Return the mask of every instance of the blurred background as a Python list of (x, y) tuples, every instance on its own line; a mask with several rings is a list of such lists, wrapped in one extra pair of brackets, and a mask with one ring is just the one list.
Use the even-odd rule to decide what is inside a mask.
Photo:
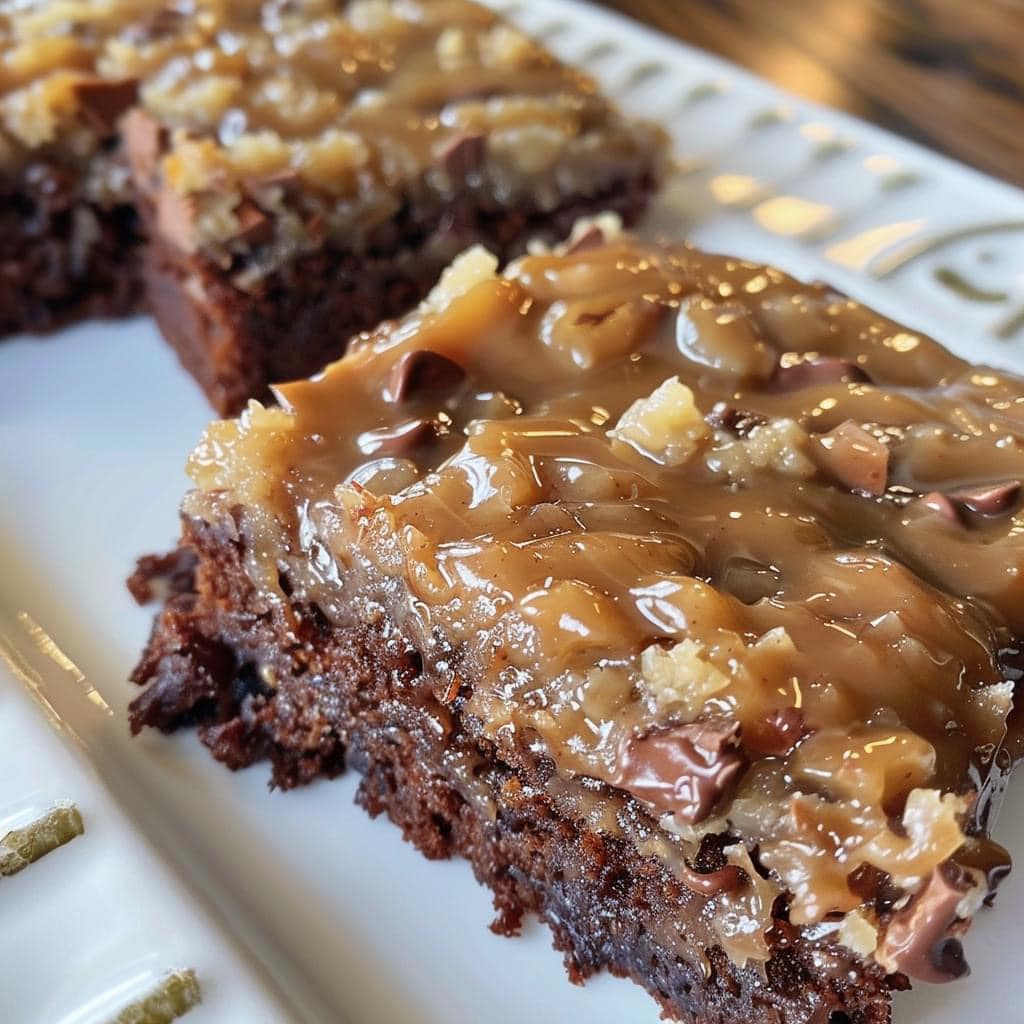
[(1015, 184), (1024, 185), (1024, 0), (598, 0), (602, 4), (726, 58), (803, 97), (837, 107), (884, 126)]

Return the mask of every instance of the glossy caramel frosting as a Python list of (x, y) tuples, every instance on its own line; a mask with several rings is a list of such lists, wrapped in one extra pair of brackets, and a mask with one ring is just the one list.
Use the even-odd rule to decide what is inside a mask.
[(548, 52), (484, 7), (461, 0), (86, 0), (0, 0), (0, 174), (54, 152), (75, 162), (97, 158), (119, 115), (133, 107), (122, 126), (137, 189), (154, 197), (159, 230), (173, 243), (224, 261), (257, 247), (260, 256), (250, 273), (271, 268), (333, 236), (355, 249), (408, 206), (426, 206), (466, 194), (498, 210), (528, 199), (533, 209), (550, 210), (578, 195), (592, 196), (651, 174), (664, 138), (660, 129), (623, 120), (598, 94), (591, 79), (558, 63)]
[[(785, 892), (789, 925), (825, 934), (891, 970), (937, 981), (964, 971), (957, 941), (1005, 860), (983, 833), (1016, 751), (1011, 725), (1023, 619), (1024, 389), (1017, 378), (958, 359), (936, 343), (821, 284), (803, 284), (772, 268), (619, 234), (606, 223), (581, 226), (566, 247), (525, 256), (499, 277), (494, 260), (478, 248), (460, 257), (418, 311), (363, 338), (317, 378), (280, 386), (278, 409), (253, 404), (240, 419), (214, 423), (191, 458), (186, 514), (239, 522), (251, 576), (269, 603), (313, 602), (335, 623), (369, 622), (413, 639), (432, 690), (515, 764), (524, 743), (556, 765), (549, 792), (566, 813), (633, 840), (672, 867), (708, 904), (707, 933), (738, 961), (766, 959), (774, 898)], [(710, 876), (695, 872), (692, 860), (706, 836), (722, 836), (726, 865)]]

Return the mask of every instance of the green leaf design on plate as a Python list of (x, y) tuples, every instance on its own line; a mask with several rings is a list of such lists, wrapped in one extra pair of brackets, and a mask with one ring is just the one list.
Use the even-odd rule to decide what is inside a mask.
[(201, 989), (195, 973), (191, 968), (170, 972), (153, 991), (141, 1000), (132, 1004), (111, 1020), (109, 1024), (169, 1024), (184, 1015), (201, 1002)]
[(84, 824), (78, 809), (71, 802), (60, 802), (42, 816), (24, 827), (10, 831), (0, 841), (0, 875), (14, 875), (49, 853), (84, 833)]

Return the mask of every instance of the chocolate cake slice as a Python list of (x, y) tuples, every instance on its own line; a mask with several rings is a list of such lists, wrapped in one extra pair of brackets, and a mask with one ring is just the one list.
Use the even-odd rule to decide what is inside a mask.
[[(141, 233), (128, 175), (117, 154), (117, 118), (137, 101), (138, 83), (134, 78), (101, 76), (95, 68), (100, 49), (94, 34), (68, 31), (67, 19), (57, 16), (78, 8), (87, 17), (88, 4), (28, 3), (0, 0), (0, 336), (16, 332), (46, 332), (88, 316), (123, 316), (139, 308), (142, 282), (139, 255)], [(94, 4), (96, 18), (113, 5)]]
[(274, 785), (288, 788), (351, 766), (363, 775), (358, 801), (372, 814), (387, 813), (429, 858), (463, 854), (495, 896), (497, 931), (514, 933), (527, 912), (548, 922), (574, 981), (604, 968), (646, 986), (669, 1016), (700, 1024), (884, 1024), (893, 991), (966, 974), (961, 937), (1010, 864), (988, 831), (1020, 747), (1013, 698), (1021, 674), (1024, 387), (1019, 379), (960, 361), (937, 344), (822, 285), (803, 284), (769, 267), (615, 234), (609, 223), (581, 228), (561, 250), (524, 256), (498, 277), (495, 259), (477, 247), (460, 257), (417, 311), (364, 337), (319, 377), (278, 387), (279, 408), (252, 403), (238, 419), (213, 423), (190, 460), (181, 555), (144, 565), (133, 586), (166, 571), (170, 591), (133, 680), (147, 687), (132, 705), (132, 729), (196, 724), (213, 755), (234, 769), (269, 758)]
[(422, 300), (445, 264), (472, 242), (483, 242), (504, 260), (524, 250), (529, 238), (562, 238), (578, 216), (611, 208), (630, 221), (639, 215), (659, 177), (665, 138), (658, 128), (626, 121), (600, 97), (591, 79), (560, 64), (547, 52), (487, 9), (463, 0), (260, 0), (249, 3), (140, 4), (134, 0), (0, 2), (0, 332), (47, 329), (91, 313), (118, 314), (136, 308), (141, 278), (160, 327), (220, 413), (237, 412), (249, 397), (267, 398), (269, 382), (309, 375), (340, 354), (348, 337)]

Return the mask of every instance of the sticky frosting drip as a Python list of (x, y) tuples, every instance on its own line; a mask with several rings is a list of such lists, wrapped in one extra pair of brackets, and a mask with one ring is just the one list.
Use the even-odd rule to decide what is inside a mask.
[[(713, 932), (736, 960), (765, 958), (774, 895), (786, 891), (791, 925), (828, 930), (887, 969), (953, 977), (948, 947), (984, 894), (996, 848), (978, 834), (1017, 748), (1012, 713), (1024, 603), (1021, 599), (1024, 390), (1017, 378), (963, 362), (930, 340), (821, 285), (805, 285), (772, 268), (616, 234), (608, 227), (584, 229), (562, 250), (525, 256), (500, 276), (479, 249), (461, 257), (419, 311), (362, 339), (318, 378), (279, 387), (280, 409), (254, 405), (238, 420), (213, 424), (189, 464), (196, 487), (185, 512), (213, 518), (240, 505), (251, 570), (270, 601), (282, 601), (278, 575), (287, 575), (291, 600), (313, 601), (335, 622), (391, 620), (417, 644), (436, 695), (476, 722), (514, 764), (517, 739), (526, 736), (555, 763), (557, 784), (606, 828), (633, 835), (636, 810), (658, 821), (653, 849), (708, 898)], [(725, 874), (702, 886), (688, 863), (706, 835), (727, 836)], [(939, 914), (942, 955), (906, 937)]]

